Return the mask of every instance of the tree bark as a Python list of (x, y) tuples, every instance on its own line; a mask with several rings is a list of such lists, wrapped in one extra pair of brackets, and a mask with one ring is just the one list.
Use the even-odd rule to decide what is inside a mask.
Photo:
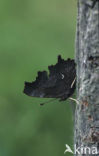
[[(87, 151), (87, 155), (85, 152), (85, 155), (89, 156), (93, 155), (93, 153), (98, 156), (99, 154), (99, 1), (97, 1), (94, 4), (94, 0), (78, 0), (78, 11), (77, 26), (76, 47), (76, 54), (77, 74), (77, 99), (79, 102), (76, 107), (75, 118), (75, 133), (74, 131), (75, 138), (74, 143), (77, 149), (79, 147), (89, 147), (91, 151), (91, 153), (90, 154), (88, 149)], [(74, 155), (78, 156), (83, 156), (85, 151), (82, 148), (82, 152), (80, 148), (78, 153), (77, 151)], [(93, 149), (97, 149), (98, 154), (93, 151)]]

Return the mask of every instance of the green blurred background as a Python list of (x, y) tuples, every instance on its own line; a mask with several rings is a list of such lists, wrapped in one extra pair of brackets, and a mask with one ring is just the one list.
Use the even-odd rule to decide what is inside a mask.
[[(65, 149), (65, 143), (69, 144), (72, 148), (73, 144), (73, 128), (72, 113), (70, 103), (70, 101), (68, 100), (64, 102), (58, 102), (58, 101), (47, 104), (42, 107), (39, 105), (41, 102), (48, 101), (48, 99), (31, 98), (27, 96), (22, 93), (24, 86), (24, 81), (34, 81), (38, 70), (47, 70), (48, 65), (54, 64), (56, 63), (58, 54), (61, 54), (63, 58), (74, 58), (75, 31), (76, 27), (76, 0), (0, 0), (0, 156), (63, 156)], [(68, 152), (66, 155), (69, 156)]]

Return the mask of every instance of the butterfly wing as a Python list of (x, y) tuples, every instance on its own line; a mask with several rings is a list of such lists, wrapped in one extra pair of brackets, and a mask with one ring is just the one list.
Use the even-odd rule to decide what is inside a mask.
[(25, 82), (24, 93), (29, 96), (36, 97), (56, 98), (64, 99), (68, 98), (71, 94), (73, 94), (75, 87), (75, 83), (71, 89), (71, 85), (73, 81), (74, 80), (76, 75), (75, 64), (74, 60), (68, 59), (66, 61), (59, 56), (58, 57), (58, 63), (57, 61), (56, 65), (52, 65), (48, 67), (49, 69), (49, 76), (46, 71), (40, 72), (38, 72), (38, 76), (37, 76), (35, 81), (31, 83), (29, 82)]

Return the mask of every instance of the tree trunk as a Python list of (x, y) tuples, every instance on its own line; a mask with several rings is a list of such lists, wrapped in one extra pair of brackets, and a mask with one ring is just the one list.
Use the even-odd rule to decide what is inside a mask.
[[(86, 156), (93, 155), (93, 154), (98, 156), (99, 154), (99, 1), (97, 0), (95, 4), (93, 0), (78, 0), (78, 9), (77, 28), (76, 49), (76, 53), (77, 73), (77, 99), (79, 102), (76, 107), (75, 120), (75, 134), (74, 147), (79, 151), (75, 151), (75, 155), (78, 156), (82, 156), (85, 154)], [(82, 147), (78, 149), (77, 149), (78, 147)], [(87, 149), (86, 151), (86, 147), (88, 147)]]

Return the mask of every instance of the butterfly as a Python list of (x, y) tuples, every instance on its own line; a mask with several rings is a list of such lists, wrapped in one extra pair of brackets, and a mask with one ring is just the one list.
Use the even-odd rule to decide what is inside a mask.
[(49, 71), (49, 75), (46, 71), (39, 71), (35, 81), (31, 82), (25, 82), (24, 90), (23, 92), (27, 95), (33, 97), (48, 98), (52, 98), (59, 99), (59, 101), (61, 101), (65, 100), (70, 97), (74, 93), (76, 86), (76, 67), (74, 59), (67, 58), (69, 59), (66, 60), (62, 59), (60, 55), (58, 57), (58, 62), (54, 65), (48, 66)]

